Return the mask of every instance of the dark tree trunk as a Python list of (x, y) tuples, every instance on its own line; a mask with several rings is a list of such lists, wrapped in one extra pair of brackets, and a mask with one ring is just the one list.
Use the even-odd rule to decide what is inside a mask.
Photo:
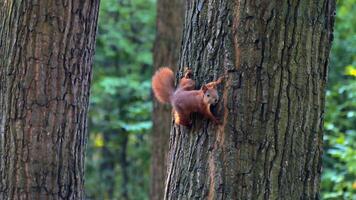
[(320, 199), (319, 191), (321, 168), (322, 134), (325, 94), (325, 88), (331, 43), (335, 5), (334, 0), (310, 1), (289, 0), (285, 1), (270, 0), (254, 1), (209, 0), (205, 1), (187, 1), (187, 5), (181, 54), (180, 73), (184, 66), (191, 66), (198, 84), (206, 83), (223, 75), (227, 77), (219, 90), (221, 98), (215, 111), (224, 124), (217, 126), (197, 115), (193, 116), (193, 125), (191, 129), (175, 126), (171, 130), (167, 178), (164, 199)]
[[(155, 70), (163, 66), (170, 66), (175, 72), (178, 62), (179, 52), (183, 27), (184, 14), (183, 7), (183, 0), (157, 0), (157, 30), (154, 51), (154, 68)], [(162, 200), (163, 198), (165, 177), (166, 173), (166, 161), (168, 150), (168, 142), (170, 129), (171, 115), (171, 111), (169, 106), (159, 104), (156, 99), (154, 99), (153, 106), (153, 126), (151, 140), (152, 143), (151, 148), (152, 155), (151, 160), (151, 173), (150, 196), (150, 200)]]
[(101, 194), (100, 196), (106, 196), (107, 194), (107, 198), (112, 199), (114, 194), (115, 188), (115, 167), (117, 154), (112, 153), (112, 152), (109, 145), (107, 145), (111, 140), (112, 142), (112, 137), (113, 135), (117, 135), (117, 132), (112, 130), (108, 130), (110, 131), (104, 131), (103, 134), (104, 145), (101, 148), (101, 159), (100, 170), (95, 173), (99, 173), (101, 178), (100, 181), (103, 181), (105, 184), (105, 194)]
[(99, 0), (85, 1), (67, 1), (45, 0), (34, 1), (28, 0), (6, 0), (0, 2), (0, 167), (0, 199), (84, 199), (83, 184), (84, 155), (87, 127), (87, 113), (92, 60), (94, 50)]
[(127, 148), (129, 137), (129, 133), (125, 132), (122, 132), (122, 138), (120, 138), (120, 144), (119, 161), (121, 169), (122, 178), (121, 189), (122, 193), (121, 194), (121, 198), (124, 200), (128, 200), (129, 198), (129, 193), (128, 189), (129, 189), (127, 186), (129, 182), (129, 170), (128, 172), (129, 165), (127, 157)]

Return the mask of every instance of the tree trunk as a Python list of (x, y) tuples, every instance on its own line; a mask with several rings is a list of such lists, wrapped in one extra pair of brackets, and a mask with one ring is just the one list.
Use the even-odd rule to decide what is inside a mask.
[(128, 186), (129, 180), (129, 170), (128, 172), (129, 165), (127, 155), (127, 149), (129, 137), (129, 133), (127, 132), (122, 132), (119, 134), (122, 134), (122, 138), (120, 138), (120, 151), (118, 157), (119, 155), (119, 162), (121, 170), (122, 176), (122, 181), (120, 186), (121, 188), (121, 195), (120, 199), (124, 200), (128, 200), (129, 198), (129, 190)]
[(87, 1), (57, 1), (53, 0), (25, 1), (4, 0), (0, 2), (0, 167), (0, 199), (84, 199), (83, 184), (84, 155), (87, 127), (87, 115), (92, 59), (94, 50), (99, 0)]
[[(154, 68), (156, 71), (159, 67), (166, 66), (171, 67), (175, 72), (178, 63), (179, 51), (180, 47), (184, 16), (183, 5), (183, 0), (157, 0), (157, 30), (154, 51)], [(151, 140), (152, 143), (151, 148), (152, 155), (151, 160), (151, 173), (150, 196), (150, 200), (162, 200), (163, 198), (165, 177), (166, 173), (166, 162), (168, 150), (168, 143), (171, 119), (171, 108), (167, 105), (162, 105), (154, 98), (153, 107), (153, 126)]]
[[(107, 144), (111, 141), (113, 141), (112, 138), (113, 135), (117, 134), (117, 132), (112, 130), (107, 130), (109, 131), (103, 131), (103, 136), (104, 144), (106, 144), (101, 147), (101, 153), (100, 158), (101, 156), (100, 168), (94, 173), (99, 173), (101, 178), (97, 181), (103, 182), (105, 187), (105, 192), (103, 191), (104, 194), (98, 194), (97, 199), (99, 196), (111, 199), (113, 198), (115, 189), (116, 189), (115, 184), (115, 166), (116, 162), (117, 154), (112, 153), (112, 152), (109, 145)], [(90, 129), (90, 124), (89, 127)]]
[(187, 1), (187, 5), (180, 64), (180, 73), (184, 66), (190, 66), (199, 85), (216, 79), (222, 75), (226, 76), (224, 83), (219, 87), (220, 99), (215, 112), (224, 124), (217, 126), (198, 115), (193, 115), (193, 128), (189, 129), (180, 126), (172, 127), (170, 138), (170, 148), (168, 158), (168, 171), (164, 199), (320, 199), (319, 191), (321, 168), (322, 134), (326, 82), (333, 27), (335, 4), (334, 0), (312, 1), (281, 1), (273, 0), (251, 1), (210, 0), (206, 1)]

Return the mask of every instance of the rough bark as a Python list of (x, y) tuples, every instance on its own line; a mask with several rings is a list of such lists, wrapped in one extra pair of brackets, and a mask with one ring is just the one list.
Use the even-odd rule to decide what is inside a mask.
[[(157, 0), (157, 19), (156, 23), (157, 27), (156, 39), (154, 49), (154, 70), (156, 70), (160, 67), (165, 66), (171, 67), (175, 72), (177, 68), (181, 38), (183, 27), (184, 13), (183, 8), (184, 0)], [(165, 177), (166, 173), (166, 161), (168, 150), (168, 142), (170, 129), (171, 115), (171, 108), (167, 105), (162, 105), (154, 98), (153, 105), (153, 126), (151, 140), (152, 143), (151, 148), (152, 155), (151, 160), (151, 173), (150, 196), (150, 200), (162, 200), (163, 198)]]
[(83, 185), (84, 177), (84, 155), (87, 127), (87, 113), (92, 61), (94, 50), (99, 0), (84, 1), (28, 0), (6, 0), (0, 2), (0, 167), (0, 199), (84, 199)]
[(164, 199), (320, 199), (319, 189), (321, 170), (322, 134), (326, 82), (333, 27), (335, 4), (333, 0), (311, 1), (290, 0), (286, 1), (268, 0), (250, 1), (208, 0), (206, 1), (186, 1), (187, 5), (180, 62), (180, 73), (184, 66), (190, 66), (199, 85), (213, 80), (224, 74), (227, 78), (219, 88), (221, 98), (215, 110), (224, 124), (217, 126), (198, 115), (194, 115), (192, 129), (175, 126), (171, 129), (167, 179)]

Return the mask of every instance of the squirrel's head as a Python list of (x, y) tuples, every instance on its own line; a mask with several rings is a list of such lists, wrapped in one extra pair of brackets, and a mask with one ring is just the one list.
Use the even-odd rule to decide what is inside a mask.
[(208, 87), (207, 85), (203, 85), (202, 87), (202, 91), (204, 92), (203, 102), (206, 104), (212, 104), (212, 105), (216, 104), (219, 100), (219, 96), (217, 91), (215, 87)]

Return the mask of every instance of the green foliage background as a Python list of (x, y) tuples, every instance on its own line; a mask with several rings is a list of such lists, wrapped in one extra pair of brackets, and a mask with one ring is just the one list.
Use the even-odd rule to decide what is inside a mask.
[(150, 78), (152, 71), (152, 51), (155, 33), (155, 0), (103, 0), (100, 5), (99, 22), (96, 52), (90, 102), (89, 125), (89, 139), (86, 158), (86, 178), (85, 186), (87, 198), (96, 200), (109, 199), (134, 199), (141, 200), (148, 199), (149, 167), (150, 152), (148, 143), (151, 124), (151, 109)]
[[(152, 70), (152, 51), (155, 33), (155, 0), (103, 0), (100, 7), (99, 26), (91, 95), (91, 104), (89, 118), (89, 138), (86, 159), (86, 194), (88, 199), (133, 199), (141, 200), (148, 199), (150, 154), (149, 143), (149, 134), (151, 126), (151, 105), (150, 82)], [(330, 68), (325, 117), (324, 151), (323, 160), (324, 164), (322, 180), (322, 199), (356, 199), (356, 56), (356, 0), (339, 0), (337, 4), (337, 12)]]
[(323, 163), (322, 186), (321, 185), (323, 199), (333, 200), (346, 199), (356, 199), (356, 105), (356, 14), (356, 0), (339, 0), (337, 3), (337, 12), (334, 33), (334, 40), (331, 55), (331, 63), (329, 73), (329, 80), (326, 103), (324, 131), (324, 150)]

